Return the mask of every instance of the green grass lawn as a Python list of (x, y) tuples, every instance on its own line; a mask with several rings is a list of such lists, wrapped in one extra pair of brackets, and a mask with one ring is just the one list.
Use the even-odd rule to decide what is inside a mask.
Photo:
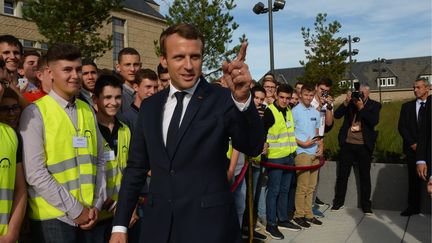
[[(378, 135), (374, 153), (374, 159), (376, 162), (389, 163), (403, 163), (402, 139), (397, 129), (401, 106), (406, 100), (404, 101), (396, 101), (383, 104), (380, 114), (380, 121), (376, 128)], [(326, 134), (325, 141), (325, 155), (328, 160), (338, 160), (339, 145), (337, 139), (338, 134), (344, 118), (340, 119), (335, 119), (334, 127), (330, 132)]]

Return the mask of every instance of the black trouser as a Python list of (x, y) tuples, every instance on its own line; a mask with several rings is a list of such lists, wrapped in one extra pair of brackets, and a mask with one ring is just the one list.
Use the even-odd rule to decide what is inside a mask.
[(367, 148), (363, 145), (358, 145), (346, 143), (342, 147), (340, 153), (340, 161), (338, 165), (338, 173), (336, 183), (336, 189), (335, 198), (333, 204), (336, 205), (342, 205), (344, 204), (347, 187), (348, 179), (350, 175), (351, 169), (354, 162), (358, 163), (360, 182), (360, 193), (361, 205), (363, 209), (370, 209), (371, 205), (370, 197), (371, 193), (371, 181), (370, 177), (371, 159), (371, 154)]
[(406, 160), (407, 158), (408, 178), (408, 205), (411, 209), (415, 210), (419, 210), (420, 205), (421, 191), (421, 187), (422, 181), (418, 175), (417, 173), (416, 162), (415, 154), (410, 152), (406, 154), (407, 156)]

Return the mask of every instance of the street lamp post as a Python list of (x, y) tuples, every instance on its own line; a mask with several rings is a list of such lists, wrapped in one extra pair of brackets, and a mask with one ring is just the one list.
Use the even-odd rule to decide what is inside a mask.
[(351, 84), (351, 90), (352, 90), (354, 86), (353, 83), (354, 81), (352, 77), (352, 69), (351, 71), (352, 65), (352, 56), (358, 55), (359, 51), (358, 49), (352, 49), (352, 48), (351, 44), (360, 42), (360, 38), (358, 37), (354, 37), (352, 38), (350, 34), (348, 37), (349, 38), (343, 38), (342, 40), (344, 44), (348, 43), (348, 53), (346, 53), (346, 49), (342, 52), (348, 55), (349, 59), (349, 77)]
[(261, 14), (268, 13), (269, 29), (269, 36), (270, 56), (270, 69), (271, 73), (274, 73), (274, 56), (273, 35), (273, 21), (272, 12), (275, 12), (283, 9), (285, 5), (285, 0), (275, 0), (273, 7), (272, 4), (272, 0), (268, 0), (268, 8), (265, 8), (264, 4), (262, 2), (258, 2), (253, 8), (253, 12), (258, 15)]
[(371, 71), (375, 72), (379, 73), (378, 74), (377, 78), (376, 78), (378, 86), (379, 95), (379, 99), (380, 103), (382, 102), (381, 81), (381, 76), (382, 72), (386, 72), (387, 70), (384, 68), (382, 68), (382, 64), (391, 64), (391, 61), (387, 60), (384, 58), (379, 58), (372, 60), (373, 63), (377, 63), (378, 65), (378, 69), (374, 69)]

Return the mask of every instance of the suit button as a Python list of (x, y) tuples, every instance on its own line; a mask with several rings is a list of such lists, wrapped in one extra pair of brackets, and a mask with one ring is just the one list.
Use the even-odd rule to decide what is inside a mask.
[(170, 175), (173, 176), (175, 175), (175, 170), (171, 169), (173, 170), (170, 170)]

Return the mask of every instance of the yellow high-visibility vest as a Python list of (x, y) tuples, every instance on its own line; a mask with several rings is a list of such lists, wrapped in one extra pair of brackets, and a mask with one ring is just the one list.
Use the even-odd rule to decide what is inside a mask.
[(11, 210), (13, 202), (13, 198), (15, 185), (16, 169), (16, 157), (18, 142), (17, 137), (14, 130), (6, 124), (0, 123), (0, 139), (1, 143), (0, 150), (0, 236), (5, 235), (8, 231), (8, 225), (10, 218)]
[(294, 122), (291, 111), (288, 107), (286, 114), (286, 122), (282, 113), (272, 104), (267, 107), (271, 110), (274, 117), (275, 121), (274, 125), (268, 130), (267, 139), (267, 143), (269, 144), (268, 153), (268, 158), (271, 159), (283, 158), (295, 152), (297, 148), (297, 144), (295, 139), (294, 128)]
[[(118, 201), (118, 196), (120, 188), (122, 177), (123, 170), (126, 166), (127, 162), (131, 135), (130, 130), (127, 125), (121, 122), (122, 126), (119, 127), (118, 131), (117, 150), (117, 154), (114, 160), (106, 160), (105, 172), (107, 184), (107, 196), (115, 201)], [(112, 213), (106, 211), (102, 211), (99, 218), (102, 220), (113, 216)], [(107, 143), (106, 143), (104, 139), (104, 150), (106, 154), (111, 150)]]
[[(42, 116), (44, 126), (45, 138), (45, 142), (44, 146), (46, 159), (46, 166), (48, 171), (58, 183), (67, 189), (71, 195), (77, 199), (81, 204), (88, 207), (93, 205), (94, 194), (96, 179), (97, 143), (97, 135), (96, 122), (92, 111), (88, 105), (80, 100), (76, 99), (77, 115), (77, 128), (75, 128), (71, 120), (64, 110), (52, 97), (47, 95), (35, 102)], [(42, 220), (57, 218), (65, 215), (65, 213), (51, 205), (47, 200), (41, 197), (33, 187), (29, 187), (29, 216), (31, 219)], [(87, 140), (87, 147), (74, 146), (74, 137)]]

